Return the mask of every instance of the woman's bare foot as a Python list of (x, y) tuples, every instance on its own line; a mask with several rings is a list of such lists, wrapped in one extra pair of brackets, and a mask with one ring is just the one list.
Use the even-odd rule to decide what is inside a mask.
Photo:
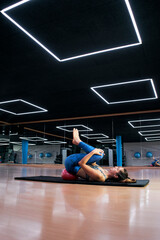
[(73, 138), (72, 142), (74, 145), (78, 145), (81, 141), (79, 135), (78, 129), (75, 129), (74, 127), (73, 132)]

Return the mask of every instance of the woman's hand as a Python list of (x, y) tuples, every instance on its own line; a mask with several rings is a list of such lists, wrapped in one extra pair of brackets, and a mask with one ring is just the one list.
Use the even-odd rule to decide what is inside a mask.
[(104, 154), (104, 151), (102, 149), (98, 149), (96, 148), (91, 152), (94, 154), (100, 155)]

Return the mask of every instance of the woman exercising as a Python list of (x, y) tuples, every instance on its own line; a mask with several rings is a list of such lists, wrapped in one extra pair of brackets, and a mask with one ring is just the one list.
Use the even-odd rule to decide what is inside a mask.
[(154, 156), (153, 159), (152, 166), (159, 167), (160, 167), (159, 160), (157, 160)]
[(128, 173), (126, 169), (122, 167), (114, 167), (109, 170), (109, 171), (105, 170), (98, 165), (99, 161), (103, 158), (104, 154), (104, 152), (102, 149), (98, 149), (91, 146), (81, 141), (80, 139), (78, 130), (74, 128), (73, 131), (73, 139), (72, 143), (78, 146), (83, 149), (86, 153), (73, 154), (67, 157), (65, 161), (65, 167), (67, 171), (68, 172), (72, 174), (87, 180), (92, 181), (96, 181), (103, 182), (107, 180), (107, 179), (111, 179), (116, 181), (125, 182), (135, 182), (135, 180), (133, 179), (128, 178)]

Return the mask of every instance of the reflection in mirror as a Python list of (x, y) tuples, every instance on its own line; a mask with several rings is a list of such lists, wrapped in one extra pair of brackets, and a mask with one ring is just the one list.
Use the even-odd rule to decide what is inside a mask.
[[(72, 136), (73, 128), (78, 128), (81, 140), (82, 141), (96, 148), (102, 148), (105, 154), (99, 165), (110, 166), (117, 166), (117, 136), (121, 136), (122, 166), (149, 166), (153, 163), (153, 158), (159, 159), (160, 124), (160, 120), (158, 112), (151, 114), (139, 114), (122, 116), (82, 119), (59, 121), (55, 121), (42, 123), (22, 124), (17, 125), (1, 124), (0, 145), (0, 162), (5, 163), (15, 163), (20, 164), (24, 163), (31, 164), (64, 164), (65, 158), (71, 154), (83, 152), (83, 150), (72, 144)], [(27, 159), (23, 160), (23, 144), (27, 142)]]
[[(65, 146), (67, 142), (66, 141), (64, 135), (58, 136), (53, 133), (47, 133), (45, 129), (46, 129), (46, 124), (41, 123), (33, 126), (32, 125), (26, 126), (21, 127), (21, 132), (19, 131), (18, 135), (10, 135), (10, 145), (13, 146), (13, 151), (16, 152), (16, 163), (38, 164), (45, 164), (62, 163), (61, 159), (59, 159), (61, 151), (61, 148)], [(23, 144), (27, 144), (27, 159), (23, 159)]]
[(0, 127), (0, 163), (3, 163), (5, 158), (7, 159), (8, 162), (9, 156), (9, 151), (10, 153), (9, 146), (9, 130), (5, 125), (1, 124)]
[(155, 159), (159, 160), (160, 154), (159, 150), (160, 132), (160, 119), (159, 114), (155, 113), (151, 113), (153, 114), (146, 114), (138, 116), (131, 116), (127, 118), (128, 122), (128, 125), (130, 129), (130, 134), (132, 134), (131, 139), (133, 139), (132, 141), (128, 141), (123, 144), (126, 157), (126, 161), (128, 166), (151, 166)]

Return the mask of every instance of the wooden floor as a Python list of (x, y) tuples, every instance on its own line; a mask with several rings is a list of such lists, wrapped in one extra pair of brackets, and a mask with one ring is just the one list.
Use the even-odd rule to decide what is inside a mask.
[(52, 176), (60, 176), (62, 170), (59, 167), (58, 169), (50, 168), (14, 166), (0, 165), (0, 240), (82, 240), (143, 240), (159, 240), (160, 236), (160, 168), (129, 168), (129, 172), (131, 177), (139, 179), (150, 179), (150, 184), (143, 188), (119, 187), (103, 186), (48, 183), (20, 181), (14, 180), (14, 177), (23, 176), (45, 175)]

